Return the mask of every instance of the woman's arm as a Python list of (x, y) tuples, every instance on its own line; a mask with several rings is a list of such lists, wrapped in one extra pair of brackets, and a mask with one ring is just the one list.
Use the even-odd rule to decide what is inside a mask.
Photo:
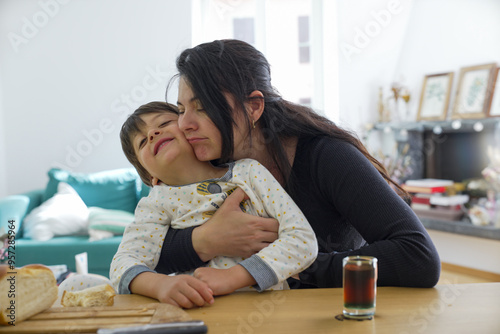
[(278, 236), (278, 220), (271, 218), (264, 218), (241, 212), (240, 202), (247, 197), (241, 189), (236, 189), (225, 201), (221, 207), (217, 210), (212, 218), (198, 227), (180, 230), (169, 229), (162, 248), (160, 258), (155, 270), (162, 273), (167, 274), (193, 270), (201, 266), (214, 257), (220, 255), (234, 257), (249, 257), (276, 240)]
[[(377, 257), (379, 266), (378, 285), (430, 287), (435, 285), (439, 279), (440, 263), (438, 254), (428, 234), (418, 218), (407, 204), (390, 187), (368, 160), (352, 145), (332, 139), (323, 139), (307, 144), (307, 156), (300, 156), (304, 162), (308, 158), (305, 169), (310, 176), (306, 183), (313, 183), (309, 188), (305, 184), (301, 190), (307, 190), (292, 196), (303, 210), (316, 232), (321, 252), (313, 265), (300, 275), (301, 280), (322, 287), (342, 287), (342, 259), (349, 255), (365, 255)], [(364, 239), (365, 245), (360, 248), (348, 242), (357, 236)], [(342, 235), (336, 235), (340, 230)]]

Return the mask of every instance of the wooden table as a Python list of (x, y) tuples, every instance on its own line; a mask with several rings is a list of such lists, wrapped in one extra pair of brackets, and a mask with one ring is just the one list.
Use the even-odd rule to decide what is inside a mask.
[[(284, 333), (288, 334), (293, 333), (309, 334), (318, 333), (376, 333), (380, 334), (429, 333), (465, 333), (469, 334), (500, 333), (500, 283), (480, 283), (476, 284), (457, 284), (439, 285), (431, 289), (378, 287), (376, 316), (371, 320), (358, 321), (354, 320), (337, 320), (336, 316), (342, 313), (343, 289), (317, 289), (280, 291), (259, 293), (251, 292), (243, 292), (217, 298), (212, 306), (187, 310), (191, 318), (203, 320), (209, 328), (209, 334), (224, 333), (232, 334), (269, 333), (275, 334)], [(143, 296), (120, 295), (115, 297), (115, 305), (137, 305), (153, 301)]]

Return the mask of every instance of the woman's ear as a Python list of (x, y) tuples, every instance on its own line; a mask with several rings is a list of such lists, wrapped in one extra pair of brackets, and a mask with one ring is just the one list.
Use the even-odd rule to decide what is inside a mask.
[(251, 122), (257, 122), (260, 118), (264, 110), (265, 105), (264, 96), (261, 91), (255, 90), (249, 94), (248, 99), (246, 104), (247, 108), (247, 112), (249, 116)]

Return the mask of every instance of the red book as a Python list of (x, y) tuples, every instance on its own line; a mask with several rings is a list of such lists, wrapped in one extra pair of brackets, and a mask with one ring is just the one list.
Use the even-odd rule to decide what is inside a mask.
[(402, 188), (409, 192), (414, 193), (427, 193), (425, 194), (434, 193), (442, 193), (446, 192), (446, 187), (442, 186), (436, 187), (425, 187), (409, 186), (403, 183)]
[(413, 196), (412, 199), (412, 203), (414, 203), (430, 205), (430, 197), (425, 197)]

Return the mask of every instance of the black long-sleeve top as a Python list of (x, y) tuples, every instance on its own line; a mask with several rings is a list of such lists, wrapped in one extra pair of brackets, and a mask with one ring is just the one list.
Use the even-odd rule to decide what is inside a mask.
[[(409, 206), (401, 199), (364, 155), (352, 145), (338, 139), (323, 137), (299, 138), (291, 175), (286, 189), (305, 215), (316, 234), (319, 247), (318, 258), (309, 268), (300, 274), (301, 282), (320, 287), (342, 287), (342, 259), (349, 255), (362, 255), (378, 257), (378, 286), (432, 287), (438, 282), (440, 271), (440, 261), (437, 251), (424, 227)], [(169, 229), (156, 272), (167, 273), (191, 270), (205, 264), (198, 256), (192, 245), (191, 236), (193, 228), (182, 230)]]

